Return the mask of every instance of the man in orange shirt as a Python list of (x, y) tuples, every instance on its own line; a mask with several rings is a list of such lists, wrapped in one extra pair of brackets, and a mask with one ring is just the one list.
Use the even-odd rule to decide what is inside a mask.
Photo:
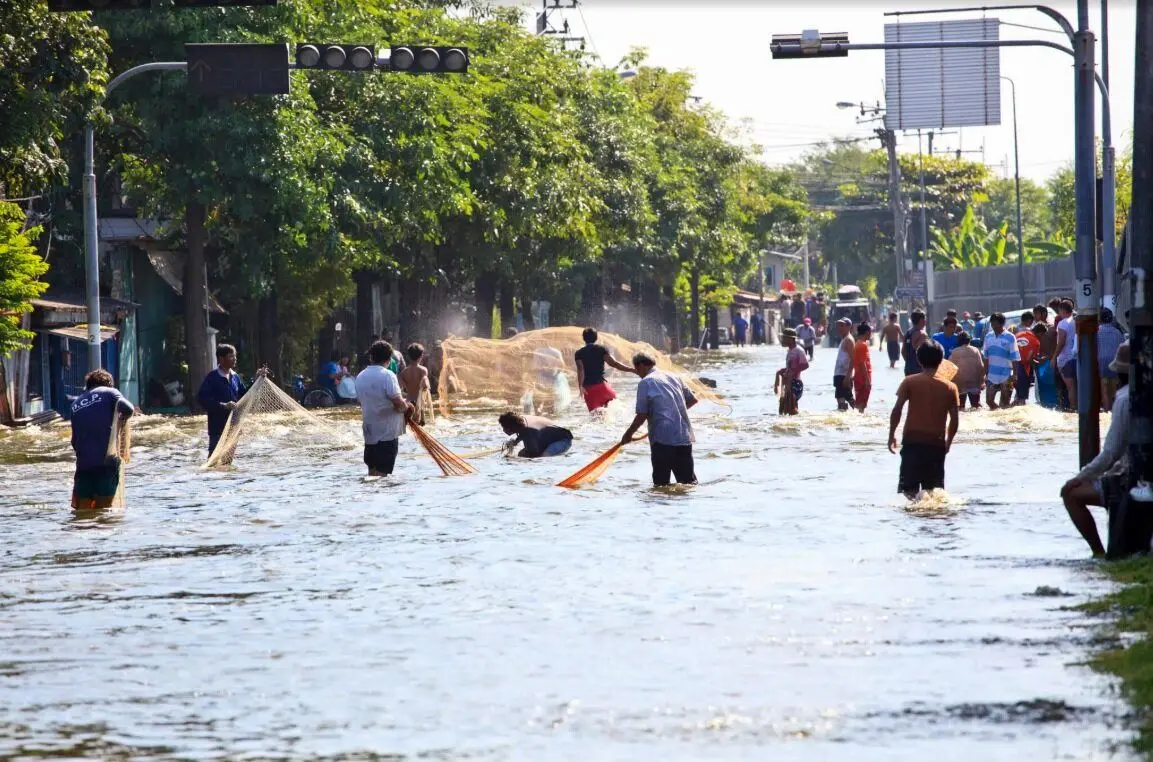
[(870, 355), (871, 327), (867, 322), (862, 322), (857, 329), (857, 337), (855, 342), (852, 369), (854, 392), (858, 412), (864, 412), (867, 406), (872, 386), (872, 372)]
[(921, 490), (943, 489), (945, 458), (957, 433), (959, 421), (959, 401), (957, 387), (951, 382), (937, 377), (937, 371), (944, 358), (944, 352), (940, 345), (930, 339), (925, 341), (916, 350), (916, 358), (922, 370), (905, 378), (898, 388), (896, 403), (891, 414), (888, 445), (891, 452), (897, 452), (896, 428), (900, 423), (904, 407), (908, 402), (909, 410), (902, 435), (901, 460), (898, 491), (913, 501)]
[(1033, 370), (1034, 362), (1041, 352), (1041, 339), (1047, 332), (1047, 326), (1043, 323), (1034, 322), (1033, 328), (1023, 328), (1015, 334), (1017, 343), (1021, 358), (1020, 362), (1016, 364), (1016, 396), (1013, 402), (1013, 406), (1023, 405), (1027, 403), (1034, 376)]

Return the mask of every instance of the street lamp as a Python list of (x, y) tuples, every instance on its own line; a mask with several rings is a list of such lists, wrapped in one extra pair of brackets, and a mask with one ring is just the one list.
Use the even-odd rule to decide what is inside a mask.
[(1025, 247), (1023, 235), (1019, 165), (1018, 134), (1015, 81), (1009, 77), (1001, 76), (1000, 78), (1009, 82), (1011, 87), (1013, 122), (1014, 161), (1015, 179), (1016, 213), (1016, 227), (1018, 243), (1018, 271), (1020, 302), (1024, 306), (1026, 302), (1026, 290), (1024, 269)]

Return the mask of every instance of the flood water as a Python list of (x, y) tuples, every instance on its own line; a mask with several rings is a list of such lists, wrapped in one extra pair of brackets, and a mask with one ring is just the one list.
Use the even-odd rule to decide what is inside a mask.
[[(865, 416), (835, 413), (830, 378), (835, 351), (819, 349), (797, 419), (778, 419), (771, 386), (783, 349), (729, 350), (695, 369), (716, 380), (733, 409), (695, 408), (698, 488), (653, 491), (644, 444), (630, 445), (598, 485), (574, 492), (551, 486), (618, 439), (631, 416), (626, 409), (611, 426), (570, 414), (577, 441), (568, 456), (537, 463), (478, 458), (479, 476), (445, 479), (409, 436), (403, 439), (396, 478), (367, 483), (359, 451), (316, 454), (265, 442), (258, 458), (239, 453), (233, 472), (202, 472), (205, 438), (200, 420), (138, 419), (123, 515), (77, 516), (67, 507), (72, 467), (67, 426), (0, 434), (0, 758), (498, 760), (1088, 760), (1128, 758), (1114, 684), (1084, 667), (1100, 624), (1066, 608), (1106, 590), (1056, 496), (1076, 462), (1076, 418), (1034, 408), (966, 414), (947, 466), (949, 499), (910, 508), (896, 493), (898, 458), (886, 450), (887, 418), (900, 376), (877, 353), (872, 408)], [(503, 438), (491, 415), (437, 423), (431, 432), (457, 452), (499, 445)]]

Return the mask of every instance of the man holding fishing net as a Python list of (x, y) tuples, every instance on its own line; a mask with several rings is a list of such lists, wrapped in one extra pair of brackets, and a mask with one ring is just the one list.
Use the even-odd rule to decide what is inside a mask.
[(597, 343), (598, 333), (594, 328), (586, 328), (581, 335), (586, 345), (575, 352), (575, 357), (579, 387), (587, 408), (591, 412), (605, 407), (616, 398), (616, 394), (605, 378), (605, 365), (626, 372), (640, 372), (616, 360), (605, 346)]
[(622, 444), (634, 441), (634, 435), (641, 425), (647, 422), (648, 427), (654, 486), (669, 486), (672, 476), (679, 484), (695, 484), (697, 480), (694, 469), (692, 445), (695, 438), (687, 411), (699, 401), (687, 386), (676, 376), (656, 369), (656, 361), (643, 351), (633, 356), (633, 371), (642, 378), (637, 388), (636, 417), (621, 439)]
[(104, 509), (112, 506), (120, 487), (120, 458), (113, 439), (119, 422), (132, 416), (135, 409), (113, 385), (112, 376), (101, 368), (88, 373), (85, 377), (85, 391), (71, 403), (72, 446), (76, 454), (76, 466), (71, 506), (78, 510)]
[(387, 476), (392, 474), (398, 452), (399, 437), (404, 433), (407, 419), (415, 414), (416, 408), (404, 399), (396, 374), (387, 367), (393, 358), (393, 347), (385, 341), (379, 340), (370, 347), (368, 357), (370, 364), (355, 378), (361, 407), (364, 448), (363, 460), (368, 469), (368, 476)]

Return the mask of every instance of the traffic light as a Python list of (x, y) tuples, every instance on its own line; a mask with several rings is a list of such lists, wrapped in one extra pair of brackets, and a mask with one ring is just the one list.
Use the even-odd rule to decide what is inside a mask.
[(467, 48), (447, 46), (393, 46), (391, 50), (390, 67), (392, 71), (416, 74), (431, 73), (466, 73), (470, 62)]
[(298, 69), (368, 71), (376, 68), (376, 56), (375, 47), (370, 45), (301, 43), (296, 46), (296, 64)]
[(145, 9), (151, 7), (151, 0), (47, 0), (48, 10), (54, 12), (68, 12), (114, 10), (132, 10)]
[(770, 45), (772, 59), (836, 57), (844, 57), (848, 55), (848, 50), (845, 46), (849, 44), (848, 34), (842, 33), (821, 33), (817, 30), (810, 29), (798, 34), (783, 34), (773, 35)]

